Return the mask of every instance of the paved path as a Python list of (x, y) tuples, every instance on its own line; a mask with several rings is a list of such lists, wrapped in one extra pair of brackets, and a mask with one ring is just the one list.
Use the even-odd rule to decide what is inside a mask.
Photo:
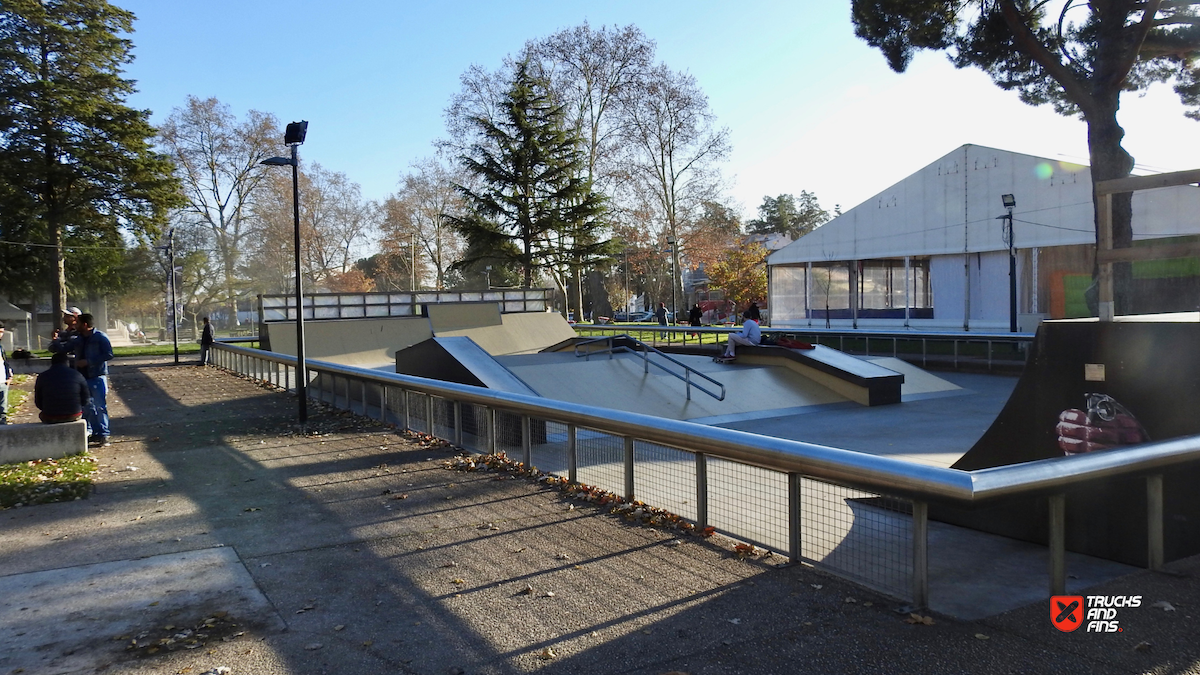
[[(447, 452), (399, 437), (390, 429), (320, 408), (313, 410), (312, 436), (294, 434), (295, 400), (219, 371), (144, 359), (117, 362), (113, 370), (114, 444), (98, 454), (103, 469), (94, 495), (85, 501), (0, 511), (0, 673), (203, 673), (224, 665), (235, 675), (426, 673), (717, 673), (1200, 672), (1200, 588), (1191, 576), (1139, 573), (1110, 583), (1096, 592), (1143, 595), (1143, 608), (1121, 611), (1122, 634), (1061, 634), (1051, 627), (1044, 602), (976, 623), (936, 617), (932, 626), (906, 624), (892, 602), (803, 566), (776, 568), (771, 560), (738, 561), (723, 539), (675, 541), (665, 532), (633, 526), (586, 506), (577, 508), (529, 482), (442, 469)], [(1171, 565), (1176, 573), (1194, 575), (1200, 562), (1194, 559)], [(1175, 612), (1148, 606), (1158, 599), (1172, 602)]]

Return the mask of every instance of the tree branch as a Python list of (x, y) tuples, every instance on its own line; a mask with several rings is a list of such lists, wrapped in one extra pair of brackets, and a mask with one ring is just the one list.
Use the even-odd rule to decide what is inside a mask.
[(1017, 47), (1044, 68), (1048, 74), (1061, 86), (1069, 99), (1084, 112), (1085, 118), (1095, 108), (1089, 91), (1060, 60), (1041, 43), (1026, 24), (1017, 9), (1013, 0), (999, 0), (998, 4), (1007, 25), (1012, 33)]

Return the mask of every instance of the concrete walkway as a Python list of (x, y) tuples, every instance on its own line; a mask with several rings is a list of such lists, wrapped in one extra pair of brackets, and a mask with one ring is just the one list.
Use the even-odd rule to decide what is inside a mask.
[[(102, 468), (95, 494), (85, 501), (0, 511), (0, 673), (204, 673), (223, 665), (235, 675), (422, 673), (719, 673), (1200, 672), (1200, 586), (1194, 580), (1200, 560), (1177, 561), (1169, 574), (1135, 573), (1090, 592), (1143, 595), (1142, 607), (1120, 611), (1121, 634), (1060, 633), (1051, 626), (1045, 601), (980, 622), (934, 617), (934, 625), (908, 625), (891, 602), (807, 567), (776, 567), (771, 558), (740, 562), (722, 539), (677, 541), (665, 532), (634, 526), (587, 506), (575, 507), (532, 483), (445, 470), (446, 450), (409, 440), (373, 423), (317, 408), (307, 437), (294, 434), (295, 399), (221, 372), (142, 359), (113, 364), (113, 445), (97, 454)], [(1168, 600), (1174, 611), (1150, 605)]]

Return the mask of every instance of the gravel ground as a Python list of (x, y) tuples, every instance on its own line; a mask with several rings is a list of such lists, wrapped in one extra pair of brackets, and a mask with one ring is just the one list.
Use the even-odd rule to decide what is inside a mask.
[[(1198, 559), (1175, 562), (1169, 573), (1137, 573), (1094, 592), (1143, 595), (1143, 607), (1122, 611), (1120, 634), (1060, 633), (1050, 625), (1045, 602), (974, 623), (933, 616), (931, 625), (906, 623), (895, 602), (802, 565), (784, 566), (778, 558), (739, 559), (728, 540), (691, 538), (634, 525), (525, 479), (447, 470), (450, 449), (315, 405), (307, 434), (296, 433), (294, 398), (212, 368), (173, 365), (170, 358), (116, 360), (112, 370), (113, 445), (97, 452), (101, 468), (95, 492), (88, 500), (0, 511), (0, 673), (208, 673), (225, 666), (231, 674), (484, 673), (741, 673), (1012, 672), (1175, 673), (1200, 671), (1200, 587), (1194, 582)], [(33, 418), (27, 407), (16, 421)]]

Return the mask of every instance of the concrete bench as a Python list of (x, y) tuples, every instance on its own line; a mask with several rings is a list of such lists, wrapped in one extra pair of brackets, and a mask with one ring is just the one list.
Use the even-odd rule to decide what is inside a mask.
[(0, 464), (7, 464), (44, 459), (55, 459), (85, 451), (87, 447), (87, 425), (82, 419), (73, 422), (54, 424), (44, 424), (40, 423), (0, 425)]

